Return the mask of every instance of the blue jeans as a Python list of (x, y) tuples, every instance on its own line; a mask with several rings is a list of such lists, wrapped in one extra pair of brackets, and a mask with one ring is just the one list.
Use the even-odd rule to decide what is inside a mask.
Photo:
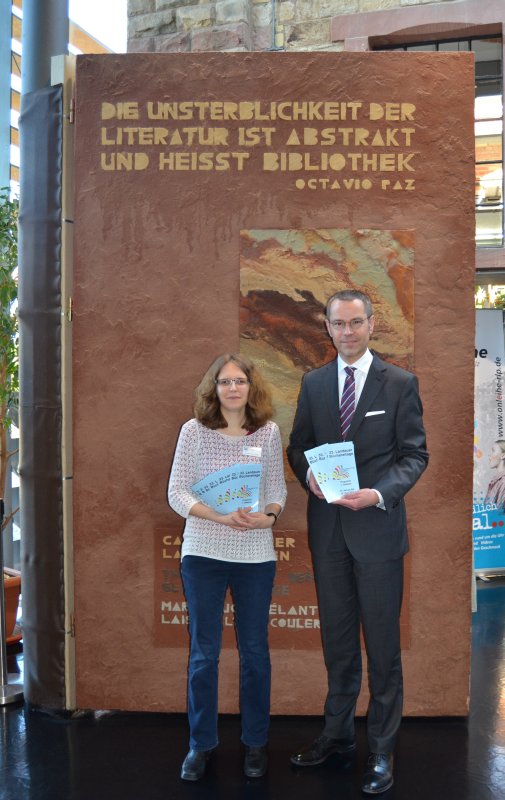
[(227, 588), (230, 587), (234, 604), (236, 633), (240, 658), (240, 704), (242, 731), (241, 740), (246, 746), (259, 747), (267, 744), (269, 724), (271, 669), (268, 641), (269, 610), (275, 573), (275, 562), (245, 563), (222, 561), (196, 556), (185, 556), (182, 561), (181, 570), (189, 615), (189, 627), (191, 642), (188, 682), (188, 713), (190, 729), (190, 747), (199, 750), (208, 750), (217, 746), (218, 690), (218, 666), (221, 647), (224, 602)]

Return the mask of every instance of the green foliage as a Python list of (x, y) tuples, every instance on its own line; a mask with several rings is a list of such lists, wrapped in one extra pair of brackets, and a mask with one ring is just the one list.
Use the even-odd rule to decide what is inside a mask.
[(492, 307), (499, 309), (505, 309), (505, 294), (497, 294), (494, 299), (494, 306)]
[(11, 411), (17, 405), (18, 389), (18, 327), (15, 306), (17, 298), (18, 232), (18, 201), (10, 199), (8, 189), (4, 188), (0, 190), (0, 426), (8, 426), (11, 421)]

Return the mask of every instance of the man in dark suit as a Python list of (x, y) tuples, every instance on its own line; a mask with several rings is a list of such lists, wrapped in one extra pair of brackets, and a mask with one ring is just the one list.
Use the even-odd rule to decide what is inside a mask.
[[(376, 795), (389, 789), (393, 782), (393, 749), (402, 714), (403, 691), (399, 624), (403, 585), (403, 557), (408, 549), (404, 496), (427, 467), (428, 458), (417, 379), (413, 374), (382, 361), (367, 348), (375, 324), (370, 297), (352, 289), (331, 296), (326, 309), (326, 328), (339, 355), (335, 361), (304, 375), (288, 451), (289, 461), (302, 486), (308, 489), (308, 528), (319, 607), (324, 656), (328, 677), (328, 692), (324, 708), (325, 724), (321, 737), (290, 758), (296, 766), (312, 766), (324, 762), (331, 754), (349, 755), (355, 751), (354, 716), (361, 683), (360, 621), (362, 625), (368, 660), (370, 699), (367, 720), (369, 757), (362, 785), (363, 792)], [(328, 504), (308, 465), (304, 452), (320, 444), (353, 441), (360, 489)]]

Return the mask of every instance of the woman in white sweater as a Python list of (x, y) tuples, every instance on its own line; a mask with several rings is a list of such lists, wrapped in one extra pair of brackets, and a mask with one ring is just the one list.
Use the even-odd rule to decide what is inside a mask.
[[(270, 419), (273, 411), (269, 389), (252, 362), (242, 356), (225, 354), (212, 364), (196, 390), (195, 417), (182, 426), (169, 479), (168, 496), (170, 506), (186, 520), (181, 557), (181, 570), (188, 609), (191, 643), (188, 686), (188, 713), (190, 729), (190, 749), (182, 766), (181, 779), (195, 781), (203, 777), (210, 755), (217, 745), (218, 689), (218, 666), (221, 644), (223, 610), (226, 591), (230, 588), (234, 604), (235, 622), (240, 659), (240, 698), (242, 741), (245, 747), (244, 773), (249, 777), (261, 777), (267, 770), (267, 744), (269, 721), (271, 668), (268, 644), (268, 623), (276, 559), (271, 530), (287, 498), (279, 427)], [(220, 470), (237, 465), (261, 465), (258, 504), (228, 511), (204, 503), (192, 487), (199, 481)]]

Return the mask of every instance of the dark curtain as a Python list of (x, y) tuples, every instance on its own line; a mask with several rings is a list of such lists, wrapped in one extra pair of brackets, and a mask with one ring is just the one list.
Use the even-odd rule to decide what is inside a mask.
[(20, 488), (22, 544), (22, 615), (25, 699), (34, 705), (57, 709), (65, 709), (64, 605), (61, 438), (62, 434), (60, 317), (62, 140), (62, 86), (57, 86), (23, 95), (19, 122), (21, 159), (19, 263), (20, 389)]

